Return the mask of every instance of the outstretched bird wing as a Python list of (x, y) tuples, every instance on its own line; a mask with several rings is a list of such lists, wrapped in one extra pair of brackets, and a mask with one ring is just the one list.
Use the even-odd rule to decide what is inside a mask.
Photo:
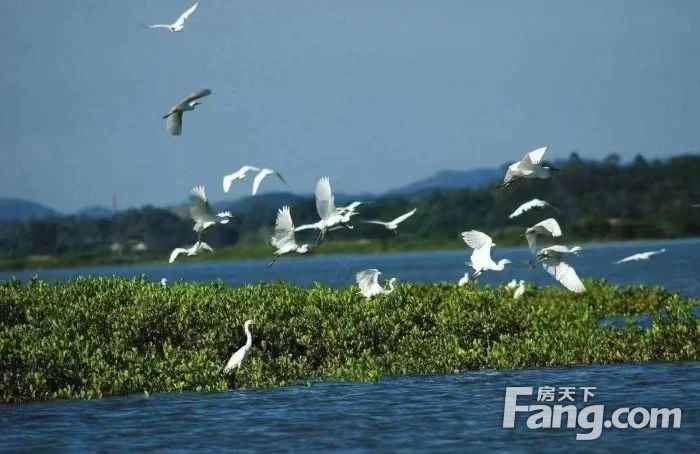
[(169, 263), (173, 263), (176, 259), (181, 253), (187, 253), (189, 249), (181, 248), (175, 248), (171, 253), (169, 259)]
[(553, 237), (558, 237), (562, 235), (562, 232), (560, 226), (557, 221), (553, 218), (549, 218), (542, 221), (534, 226), (540, 226), (546, 230)]
[(326, 219), (332, 215), (335, 211), (334, 196), (331, 191), (330, 182), (328, 177), (322, 177), (317, 183), (315, 191), (316, 205), (317, 211), (321, 219)]
[(525, 156), (521, 162), (526, 166), (534, 165), (539, 164), (543, 157), (546, 151), (547, 147), (546, 146), (534, 150), (525, 155)]
[(573, 267), (564, 262), (545, 260), (543, 263), (543, 268), (566, 288), (571, 291), (577, 293), (582, 293), (586, 291), (584, 286)]
[(175, 28), (182, 28), (189, 17), (196, 9), (198, 6), (198, 2), (196, 2), (196, 3), (183, 13), (172, 26)]
[(461, 236), (464, 242), (471, 248), (476, 250), (481, 248), (485, 246), (490, 246), (494, 244), (490, 236), (482, 232), (474, 230), (462, 232)]
[(273, 173), (273, 171), (269, 169), (262, 169), (256, 176), (253, 183), (252, 191), (251, 195), (254, 196), (257, 192), (262, 181), (265, 177)]
[(177, 104), (177, 106), (181, 108), (184, 106), (189, 104), (194, 101), (212, 94), (212, 90), (207, 88), (201, 89), (192, 93)]
[(549, 206), (551, 205), (547, 202), (539, 199), (533, 199), (527, 202), (526, 202), (521, 205), (512, 213), (509, 216), (510, 219), (519, 216), (525, 212), (530, 211), (532, 208)]
[(191, 197), (190, 214), (193, 220), (197, 223), (216, 221), (211, 207), (206, 197), (204, 186), (194, 186), (191, 191)]
[(389, 223), (398, 224), (402, 222), (413, 215), (416, 211), (417, 210), (415, 207), (414, 209), (398, 217)]
[(182, 111), (172, 111), (167, 118), (166, 124), (167, 128), (171, 135), (177, 136), (181, 134), (182, 130), (182, 115), (183, 117)]
[(378, 284), (378, 278), (381, 273), (378, 269), (368, 269), (358, 272), (356, 275), (356, 282), (360, 288), (360, 292), (366, 297), (371, 296), (372, 288), (373, 287)]
[(284, 206), (278, 210), (274, 232), (270, 242), (274, 247), (281, 248), (281, 246), (290, 241), (295, 241), (294, 232), (294, 227), (289, 206)]

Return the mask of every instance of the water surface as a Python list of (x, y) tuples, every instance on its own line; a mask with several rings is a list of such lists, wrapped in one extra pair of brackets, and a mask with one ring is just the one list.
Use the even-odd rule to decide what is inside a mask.
[[(467, 450), (516, 452), (525, 450), (541, 452), (592, 451), (650, 452), (696, 450), (700, 439), (700, 362), (689, 362), (470, 372), (448, 375), (407, 376), (382, 379), (376, 383), (322, 383), (264, 390), (242, 390), (217, 393), (156, 394), (147, 399), (141, 394), (90, 401), (64, 401), (0, 406), (0, 448), (62, 451), (107, 450), (174, 450), (219, 451), (224, 449), (269, 451), (386, 450), (461, 452)], [(527, 430), (524, 417), (517, 417), (515, 429), (502, 429), (504, 395), (506, 386), (597, 387), (587, 404), (582, 404), (579, 390), (575, 396), (578, 405), (605, 404), (607, 419), (616, 407), (682, 408), (682, 420), (680, 429), (605, 429), (596, 441), (576, 441), (575, 434), (589, 432), (582, 429)]]
[[(81, 275), (105, 276), (114, 275), (132, 277), (143, 273), (153, 280), (158, 282), (163, 276), (172, 282), (178, 280), (208, 282), (219, 279), (231, 286), (282, 280), (306, 287), (316, 282), (335, 287), (353, 284), (355, 272), (369, 268), (379, 268), (385, 278), (396, 277), (402, 281), (424, 282), (457, 281), (466, 270), (465, 262), (469, 259), (465, 251), (432, 251), (430, 252), (323, 255), (302, 257), (282, 258), (272, 267), (265, 269), (269, 259), (189, 262), (185, 259), (172, 264), (149, 264), (0, 272), (0, 279), (8, 279), (14, 276), (24, 280), (36, 275), (47, 280), (63, 280)], [(589, 244), (583, 244), (584, 251), (570, 262), (581, 277), (604, 278), (616, 284), (639, 284), (661, 286), (688, 296), (700, 296), (700, 240), (679, 240)], [(515, 278), (542, 285), (549, 285), (555, 282), (540, 266), (532, 270), (526, 263), (532, 258), (527, 248), (507, 248), (495, 247), (492, 253), (493, 259), (507, 258), (514, 262), (502, 272), (488, 272), (480, 280), (480, 284), (495, 284)], [(650, 261), (628, 263), (617, 265), (613, 262), (631, 254), (664, 248), (668, 252), (653, 257)]]

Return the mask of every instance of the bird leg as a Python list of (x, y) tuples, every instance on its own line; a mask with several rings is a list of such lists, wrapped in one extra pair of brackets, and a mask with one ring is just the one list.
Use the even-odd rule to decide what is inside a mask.
[(279, 256), (275, 256), (271, 262), (267, 265), (266, 264), (266, 269), (270, 268), (273, 264), (274, 265), (277, 260), (278, 260)]

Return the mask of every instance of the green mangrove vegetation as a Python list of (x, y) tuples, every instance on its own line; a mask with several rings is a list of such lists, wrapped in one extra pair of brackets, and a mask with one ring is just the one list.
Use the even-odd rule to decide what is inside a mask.
[[(529, 287), (522, 299), (514, 300), (506, 288), (475, 288), (471, 286), (400, 284), (394, 293), (368, 300), (359, 297), (356, 287), (333, 289), (319, 285), (307, 289), (278, 283), (229, 288), (220, 283), (200, 284), (178, 282), (165, 288), (142, 277), (133, 279), (111, 278), (80, 278), (63, 283), (4, 281), (0, 283), (0, 393), (4, 402), (67, 398), (89, 398), (137, 392), (208, 391), (245, 387), (269, 387), (321, 380), (375, 380), (386, 375), (440, 373), (489, 368), (513, 368), (606, 363), (700, 359), (700, 319), (693, 311), (700, 303), (655, 287), (616, 287), (601, 281), (586, 281), (588, 292), (578, 295), (556, 286), (544, 288)], [(243, 322), (249, 318), (255, 321), (253, 350), (242, 370), (227, 377), (222, 368), (231, 354), (244, 343)], [(650, 314), (654, 321), (649, 329), (629, 322), (622, 329), (598, 323), (602, 316)]]

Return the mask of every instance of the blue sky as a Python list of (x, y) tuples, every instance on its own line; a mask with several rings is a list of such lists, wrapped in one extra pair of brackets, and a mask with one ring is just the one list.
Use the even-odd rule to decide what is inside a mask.
[[(183, 201), (192, 185), (205, 184), (211, 199), (222, 200), (221, 176), (245, 163), (273, 167), (284, 173), (296, 192), (311, 192), (317, 178), (327, 174), (338, 192), (380, 192), (430, 175), (437, 170), (497, 166), (541, 145), (550, 145), (550, 158), (565, 158), (574, 148), (583, 156), (595, 158), (615, 152), (629, 159), (637, 153), (657, 157), (698, 151), (700, 107), (700, 2), (692, 0), (489, 1), (335, 0), (203, 0), (181, 34), (147, 29), (148, 24), (172, 21), (193, 2), (186, 0), (68, 0), (5, 0), (0, 3), (0, 81), (4, 108), (0, 109), (0, 196), (31, 199), (66, 212), (94, 204), (108, 205), (115, 192), (122, 207)], [(202, 86), (215, 91), (196, 112), (186, 115), (182, 137), (170, 137), (160, 116), (185, 95)], [(242, 185), (227, 197), (237, 198), (247, 193), (250, 186)], [(267, 190), (284, 189), (270, 179)]]

